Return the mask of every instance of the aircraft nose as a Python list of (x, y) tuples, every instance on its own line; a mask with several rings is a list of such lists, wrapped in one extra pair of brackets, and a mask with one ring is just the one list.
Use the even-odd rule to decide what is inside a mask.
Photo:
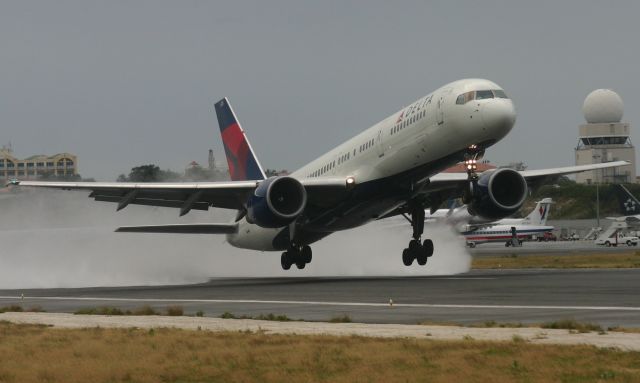
[(511, 100), (507, 99), (494, 99), (482, 106), (481, 111), (482, 119), (486, 129), (496, 135), (498, 139), (504, 137), (512, 128), (515, 122), (516, 116), (515, 109)]

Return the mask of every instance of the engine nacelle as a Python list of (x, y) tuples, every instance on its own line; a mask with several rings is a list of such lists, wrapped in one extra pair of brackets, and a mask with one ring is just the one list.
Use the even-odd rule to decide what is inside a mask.
[(285, 176), (279, 177), (272, 177), (260, 183), (249, 199), (247, 205), (247, 222), (266, 228), (276, 228), (283, 227), (295, 220), (303, 211), (306, 205), (307, 197), (306, 191), (303, 185), (297, 180), (293, 178)]
[(517, 212), (524, 202), (527, 195), (527, 184), (524, 178), (517, 171), (506, 168), (483, 172), (472, 192), (472, 202), (468, 205), (468, 209), (471, 214), (490, 220), (498, 220), (509, 216)]

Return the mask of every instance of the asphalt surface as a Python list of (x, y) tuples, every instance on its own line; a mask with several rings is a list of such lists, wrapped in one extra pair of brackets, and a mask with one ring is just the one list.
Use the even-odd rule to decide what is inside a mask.
[(511, 254), (532, 255), (544, 255), (548, 254), (561, 255), (569, 255), (595, 253), (612, 253), (634, 251), (640, 251), (640, 247), (634, 246), (629, 247), (625, 243), (615, 247), (607, 247), (595, 245), (593, 241), (586, 241), (580, 240), (578, 241), (563, 241), (537, 242), (531, 241), (523, 242), (522, 247), (505, 247), (505, 242), (496, 242), (479, 244), (474, 248), (469, 250), (471, 254), (479, 256), (487, 256)]
[(283, 314), (294, 319), (325, 321), (337, 316), (347, 314), (353, 321), (372, 323), (402, 323), (439, 322), (469, 324), (490, 321), (517, 323), (539, 323), (568, 318), (611, 326), (640, 327), (640, 269), (598, 270), (582, 270), (478, 270), (462, 275), (447, 277), (306, 278), (215, 279), (203, 284), (171, 286), (112, 287), (92, 288), (13, 290), (0, 290), (0, 306), (19, 304), (26, 308), (37, 306), (52, 312), (74, 312), (82, 307), (114, 306), (124, 309), (131, 309), (149, 305), (161, 310), (170, 305), (181, 305), (188, 315), (200, 310), (207, 316), (219, 316), (226, 311), (238, 316), (257, 316), (261, 314)]

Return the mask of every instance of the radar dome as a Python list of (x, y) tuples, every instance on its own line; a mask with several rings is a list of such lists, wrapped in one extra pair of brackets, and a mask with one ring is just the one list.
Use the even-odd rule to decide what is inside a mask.
[(590, 93), (586, 98), (583, 105), (583, 113), (585, 118), (588, 123), (616, 123), (621, 121), (623, 114), (623, 102), (620, 96), (615, 92), (609, 89), (597, 89)]

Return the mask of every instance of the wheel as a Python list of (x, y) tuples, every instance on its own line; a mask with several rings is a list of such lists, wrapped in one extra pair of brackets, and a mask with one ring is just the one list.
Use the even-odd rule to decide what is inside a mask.
[(631, 247), (632, 245), (632, 243), (629, 239), (626, 243), (628, 247)]
[(424, 252), (422, 252), (417, 255), (416, 260), (418, 264), (418, 265), (423, 266), (427, 264), (427, 262), (428, 258)]
[(402, 255), (402, 259), (405, 266), (409, 266), (411, 265), (413, 261), (413, 257), (411, 251), (407, 248), (406, 247), (403, 251)]
[(476, 246), (477, 245), (473, 242), (469, 242), (468, 244), (469, 248), (475, 248)]
[(312, 260), (312, 251), (310, 247), (311, 246), (303, 246), (301, 252), (301, 256), (302, 260), (306, 263), (310, 263)]
[(426, 256), (427, 258), (432, 256), (434, 251), (434, 245), (432, 240), (430, 239), (425, 239), (423, 243), (423, 252)]
[(297, 268), (300, 269), (304, 269), (306, 265), (307, 264), (303, 261), (301, 260), (295, 263)]
[(419, 240), (414, 240), (416, 239), (412, 240), (411, 240), (409, 244), (409, 250), (415, 254), (421, 248), (421, 244)]
[(611, 243), (608, 241), (606, 241), (605, 244), (606, 247), (611, 247)]
[(505, 245), (505, 247), (510, 247), (511, 245), (511, 243), (510, 242), (506, 242)]
[(289, 270), (292, 264), (291, 259), (290, 261), (289, 253), (285, 251), (285, 252), (282, 253), (281, 258), (281, 265), (284, 270)]

